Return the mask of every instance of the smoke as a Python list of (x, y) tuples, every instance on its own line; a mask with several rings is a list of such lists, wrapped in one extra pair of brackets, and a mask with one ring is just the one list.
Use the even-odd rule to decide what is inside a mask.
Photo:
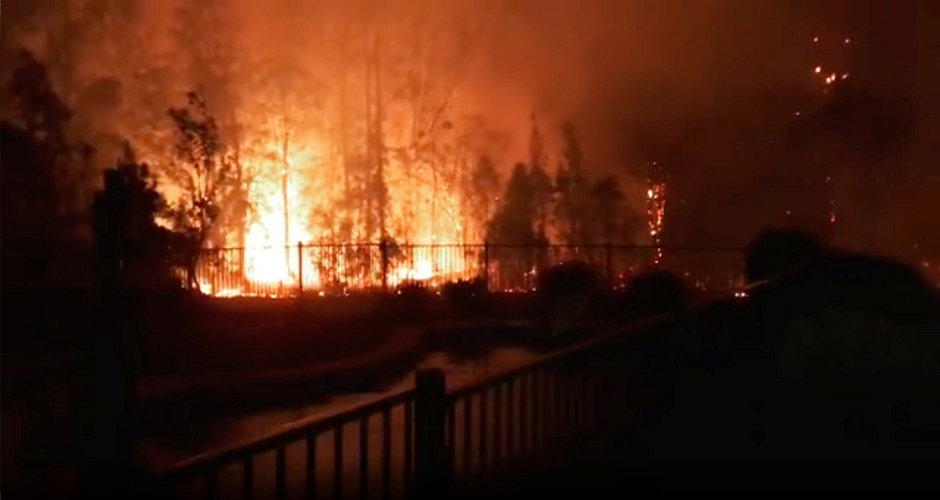
[[(865, 60), (868, 74), (878, 74), (888, 39), (904, 39), (904, 26), (887, 29), (900, 16), (871, 6), (897, 2), (833, 0), (479, 0), (271, 0), (230, 0), (235, 37), (241, 46), (244, 72), (251, 74), (254, 62), (287, 57), (323, 79), (332, 78), (343, 30), (369, 25), (382, 33), (381, 42), (391, 53), (418, 39), (414, 49), (442, 57), (435, 77), (444, 99), (452, 99), (462, 115), (478, 116), (506, 138), (498, 159), (505, 178), (513, 162), (524, 160), (532, 113), (551, 138), (563, 120), (573, 121), (584, 144), (586, 167), (596, 172), (620, 174), (628, 183), (628, 198), (641, 203), (648, 163), (658, 160), (673, 179), (687, 184), (670, 203), (707, 204), (709, 217), (692, 225), (712, 227), (752, 199), (755, 185), (767, 182), (768, 154), (760, 145), (775, 144), (792, 113), (812, 111), (793, 96), (813, 87), (812, 71), (819, 54), (811, 39), (837, 40), (852, 37), (866, 55), (855, 57), (853, 65)], [(136, 22), (146, 34), (149, 52), (172, 62), (182, 57), (167, 36), (180, 1), (141, 1)], [(42, 24), (43, 10), (23, 9), (15, 18), (34, 33)], [(747, 240), (753, 226), (730, 235), (711, 228), (711, 239)], [(933, 25), (919, 17), (918, 33), (929, 33)], [(243, 75), (242, 91), (250, 90), (250, 75)], [(742, 225), (761, 226), (769, 221), (763, 214), (759, 221)], [(186, 81), (175, 81), (174, 90), (187, 88)], [(388, 62), (402, 65), (401, 72), (408, 72), (406, 61)], [(8, 24), (13, 22), (5, 11), (5, 43)], [(899, 156), (912, 156), (910, 147)], [(872, 47), (882, 47), (880, 57)]]

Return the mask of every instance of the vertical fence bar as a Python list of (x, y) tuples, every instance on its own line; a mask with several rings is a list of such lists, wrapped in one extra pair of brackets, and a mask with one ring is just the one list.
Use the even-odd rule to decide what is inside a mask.
[(391, 408), (386, 407), (382, 413), (382, 467), (382, 497), (386, 500), (391, 499), (391, 463), (392, 459), (391, 452)]
[(464, 398), (463, 423), (463, 464), (464, 478), (471, 476), (472, 446), (472, 395), (468, 395)]
[(219, 479), (217, 470), (212, 470), (206, 477), (207, 484), (206, 495), (207, 500), (219, 500)]
[(297, 246), (297, 274), (298, 286), (297, 295), (299, 299), (302, 296), (304, 287), (303, 258), (304, 250), (304, 246), (302, 241), (298, 241)]
[(530, 373), (525, 373), (520, 379), (519, 398), (519, 453), (525, 453), (528, 451), (530, 430), (535, 426), (530, 425), (528, 410), (531, 391), (531, 386), (534, 374)]
[(479, 472), (482, 472), (485, 468), (487, 464), (487, 411), (487, 402), (488, 390), (484, 387), (480, 392), (479, 419), (478, 456)]
[(414, 443), (413, 435), (414, 427), (414, 409), (412, 400), (404, 403), (404, 472), (405, 496), (410, 498), (413, 482), (413, 465)]
[(285, 446), (281, 446), (276, 449), (275, 456), (275, 498), (278, 500), (286, 500), (286, 450)]
[(306, 477), (307, 499), (312, 500), (316, 499), (316, 470), (317, 466), (316, 451), (316, 435), (308, 435), (305, 440), (306, 450)]
[(368, 451), (368, 437), (369, 433), (368, 426), (368, 416), (365, 416), (360, 419), (359, 434), (359, 491), (361, 500), (365, 500), (369, 497), (368, 470), (368, 460), (369, 456)]
[(334, 467), (334, 483), (333, 487), (334, 497), (337, 500), (343, 500), (343, 425), (338, 425), (334, 430), (334, 451), (333, 455)]
[(382, 291), (386, 293), (388, 292), (388, 278), (389, 256), (387, 240), (383, 238), (379, 244), (381, 259), (381, 281)]
[(497, 467), (502, 458), (502, 383), (497, 383), (494, 388), (494, 416), (493, 429), (494, 435), (493, 458), (493, 462)]
[(456, 448), (456, 405), (452, 402), (448, 406), (448, 411), (447, 442), (446, 442), (449, 449), (453, 452)]
[(445, 439), (446, 399), (444, 371), (439, 369), (425, 369), (417, 372), (415, 380), (415, 476), (416, 498), (431, 500), (444, 497), (449, 490)]
[(492, 290), (490, 280), (490, 245), (489, 241), (485, 241), (483, 251), (483, 277), (485, 286), (488, 291)]
[(548, 397), (543, 390), (543, 372), (540, 369), (533, 374), (532, 401), (532, 426), (533, 432), (532, 441), (533, 447), (538, 446), (541, 442), (544, 431), (544, 423), (542, 417), (542, 410), (544, 402)]
[(517, 452), (516, 432), (514, 428), (517, 421), (515, 417), (514, 387), (517, 380), (522, 381), (525, 375), (523, 374), (517, 379), (510, 380), (507, 385), (507, 398), (506, 433), (506, 456), (513, 457)]
[(243, 463), (243, 482), (242, 486), (243, 492), (243, 500), (252, 500), (254, 497), (253, 465), (252, 456), (248, 456)]

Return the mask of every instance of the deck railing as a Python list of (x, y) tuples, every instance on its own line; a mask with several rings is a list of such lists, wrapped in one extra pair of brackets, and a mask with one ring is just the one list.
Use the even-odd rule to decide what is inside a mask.
[[(303, 489), (306, 498), (328, 497), (337, 498), (351, 497), (348, 487), (351, 472), (356, 472), (356, 496), (363, 498), (401, 498), (410, 494), (415, 441), (413, 437), (415, 389), (407, 389), (359, 404), (350, 409), (325, 416), (316, 416), (293, 423), (271, 434), (248, 443), (186, 460), (158, 476), (155, 488), (169, 498), (241, 499), (264, 498), (286, 499), (289, 490)], [(403, 468), (397, 476), (393, 477), (393, 465)], [(354, 457), (349, 454), (350, 442), (355, 445)], [(330, 468), (322, 467), (325, 462), (330, 462)], [(274, 466), (262, 469), (262, 465)]]
[(612, 386), (611, 369), (621, 371), (623, 359), (610, 357), (625, 346), (640, 346), (638, 356), (647, 356), (659, 333), (675, 323), (676, 314), (652, 319), (599, 336), (520, 367), (470, 385), (447, 388), (444, 372), (438, 369), (418, 370), (413, 387), (370, 401), (329, 416), (308, 418), (250, 443), (191, 459), (158, 476), (159, 488), (170, 498), (297, 498), (296, 490), (302, 490), (306, 498), (401, 498), (446, 496), (455, 482), (472, 482), (485, 477), (490, 471), (539, 451), (574, 432), (608, 421), (610, 408), (605, 408), (606, 392)]

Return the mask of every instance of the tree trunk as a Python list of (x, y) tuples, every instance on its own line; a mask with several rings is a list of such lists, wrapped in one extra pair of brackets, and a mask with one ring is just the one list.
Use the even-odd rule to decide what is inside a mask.
[(290, 170), (289, 158), (290, 138), (290, 134), (285, 125), (285, 130), (282, 131), (281, 157), (282, 163), (281, 189), (283, 208), (283, 223), (285, 255), (285, 269), (289, 270), (291, 266), (290, 249), (291, 245), (290, 236), (290, 205), (289, 192)]
[(381, 240), (387, 236), (386, 217), (387, 206), (384, 165), (384, 148), (382, 130), (384, 116), (384, 107), (382, 100), (379, 48), (379, 41), (377, 37), (374, 41), (373, 49), (375, 84), (375, 98), (374, 129), (373, 145), (377, 171), (376, 176), (378, 202), (379, 235)]

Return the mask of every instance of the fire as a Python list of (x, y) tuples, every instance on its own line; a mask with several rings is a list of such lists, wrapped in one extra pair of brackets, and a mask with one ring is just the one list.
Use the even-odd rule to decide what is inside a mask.
[[(289, 157), (286, 182), (283, 176), (285, 166), (269, 159), (252, 162), (253, 180), (248, 191), (252, 212), (244, 230), (244, 241), (239, 243), (235, 234), (229, 234), (227, 240), (233, 243), (234, 251), (227, 253), (225, 266), (236, 270), (235, 286), (214, 286), (210, 275), (199, 280), (202, 293), (219, 297), (258, 295), (283, 296), (302, 290), (319, 291), (335, 285), (345, 290), (383, 286), (394, 287), (406, 282), (422, 282), (436, 286), (446, 281), (472, 277), (471, 262), (457, 246), (465, 225), (456, 194), (448, 184), (439, 185), (437, 192), (410, 184), (401, 173), (403, 166), (391, 161), (388, 167), (389, 219), (387, 224), (396, 241), (383, 249), (375, 240), (351, 246), (332, 239), (335, 230), (312, 215), (319, 212), (338, 218), (339, 208), (334, 206), (330, 191), (337, 184), (331, 173), (336, 171), (331, 164), (323, 159), (326, 148), (306, 145)], [(386, 252), (387, 266), (382, 270), (382, 251)], [(309, 193), (325, 193), (318, 197)]]
[(662, 234), (666, 201), (666, 185), (662, 180), (659, 166), (657, 162), (653, 162), (649, 182), (649, 187), (647, 191), (648, 204), (647, 213), (649, 231), (654, 249), (654, 264), (658, 265), (661, 261), (662, 257)]

